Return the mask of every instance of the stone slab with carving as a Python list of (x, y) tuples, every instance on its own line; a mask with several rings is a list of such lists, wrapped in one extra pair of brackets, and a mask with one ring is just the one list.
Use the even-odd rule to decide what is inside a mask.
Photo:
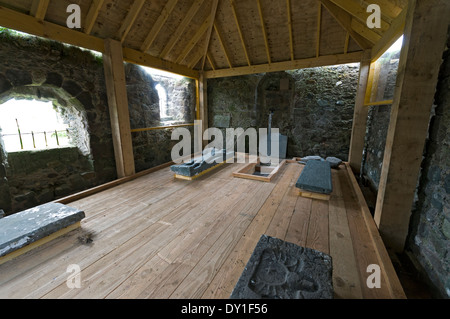
[(275, 238), (269, 236), (263, 235), (256, 247), (245, 269), (231, 295), (230, 299), (333, 299), (334, 293), (332, 281), (332, 258), (328, 255), (319, 251), (303, 247)]

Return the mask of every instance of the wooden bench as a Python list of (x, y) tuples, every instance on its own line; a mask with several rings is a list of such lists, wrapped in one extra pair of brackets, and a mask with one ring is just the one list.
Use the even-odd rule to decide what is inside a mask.
[(27, 252), (65, 234), (75, 229), (80, 227), (81, 220), (85, 218), (84, 212), (58, 203), (49, 203), (26, 210), (4, 218), (0, 219), (0, 265)]
[(295, 186), (300, 189), (299, 195), (303, 197), (318, 199), (323, 200), (330, 200), (330, 197), (333, 190), (332, 182), (331, 167), (329, 162), (316, 160), (312, 160), (307, 162)]

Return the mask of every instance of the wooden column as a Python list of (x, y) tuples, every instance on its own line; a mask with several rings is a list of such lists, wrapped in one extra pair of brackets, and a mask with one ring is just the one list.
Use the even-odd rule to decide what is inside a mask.
[(353, 124), (350, 148), (349, 163), (353, 171), (358, 176), (361, 170), (364, 145), (366, 132), (368, 113), (368, 108), (364, 105), (367, 87), (371, 64), (371, 50), (366, 50), (363, 55), (360, 67), (359, 81), (357, 89), (357, 94), (355, 104)]
[(105, 42), (105, 52), (103, 56), (104, 61), (105, 77), (110, 115), (113, 140), (118, 179), (135, 174), (135, 168), (130, 122), (126, 84), (123, 56), (122, 45), (119, 41), (108, 39)]
[(410, 0), (406, 20), (403, 48), (401, 54), (394, 102), (392, 106), (391, 118), (389, 127), (376, 207), (375, 219), (381, 235), (388, 249), (397, 252), (403, 251), (408, 231), (412, 206), (421, 164), (438, 77), (440, 67), (447, 37), (450, 13), (448, 0)]
[[(208, 123), (208, 113), (207, 82), (207, 78), (201, 72), (198, 82), (199, 105), (199, 110), (198, 114), (199, 116), (199, 120), (202, 120), (202, 134), (207, 130), (209, 126)], [(208, 143), (208, 141), (203, 141), (203, 146), (205, 147)]]

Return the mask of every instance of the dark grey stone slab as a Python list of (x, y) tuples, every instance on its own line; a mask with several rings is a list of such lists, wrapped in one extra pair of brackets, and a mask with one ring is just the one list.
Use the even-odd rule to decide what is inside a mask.
[(70, 226), (82, 220), (85, 216), (84, 212), (61, 204), (53, 203), (49, 203), (0, 219), (0, 258), (12, 252), (48, 236), (60, 230)]
[(245, 269), (231, 295), (230, 299), (333, 299), (334, 293), (332, 281), (332, 258), (328, 255), (312, 249), (306, 248), (275, 238), (263, 235), (256, 247)]
[(225, 150), (216, 151), (206, 152), (204, 156), (197, 158), (187, 163), (178, 165), (172, 165), (171, 170), (175, 173), (179, 175), (189, 177), (193, 177), (217, 165), (226, 161), (234, 156), (234, 152), (228, 152)]
[(323, 194), (331, 194), (333, 190), (332, 182), (331, 169), (330, 162), (325, 161), (310, 160), (312, 161), (308, 161), (301, 174), (296, 184), (296, 187), (301, 189), (307, 191)]
[(343, 162), (341, 159), (334, 157), (328, 157), (327, 156), (326, 161), (330, 163), (331, 168), (337, 169)]

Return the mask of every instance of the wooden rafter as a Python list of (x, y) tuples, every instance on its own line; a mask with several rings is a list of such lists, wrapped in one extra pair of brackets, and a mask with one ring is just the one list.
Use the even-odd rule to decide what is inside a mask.
[(378, 59), (390, 46), (394, 44), (397, 40), (403, 33), (405, 27), (407, 8), (407, 6), (398, 16), (392, 23), (390, 28), (383, 36), (374, 46), (372, 49), (372, 60)]
[(40, 20), (44, 20), (45, 16), (46, 15), (49, 3), (50, 0), (33, 0), (32, 7), (30, 11), (30, 15), (34, 16), (36, 19)]
[(189, 42), (188, 44), (178, 57), (175, 62), (176, 63), (181, 63), (186, 57), (189, 53), (199, 41), (205, 34), (209, 26), (211, 18), (211, 16), (208, 16), (208, 17), (200, 27)]
[(272, 63), (271, 57), (269, 44), (266, 30), (263, 13), (261, 4), (261, 0), (257, 0), (258, 9), (260, 20), (265, 45), (268, 61), (269, 64)]
[(228, 63), (230, 68), (232, 69), (233, 67), (227, 50), (224, 43), (223, 39), (219, 30), (216, 21), (214, 24), (214, 29), (217, 35), (219, 42), (220, 43), (222, 48), (224, 52), (225, 57)]
[[(345, 0), (331, 0), (333, 3), (350, 14), (354, 17), (361, 22), (365, 24), (369, 15), (367, 12), (367, 7), (358, 2)], [(374, 28), (374, 32), (378, 33), (381, 35), (390, 27), (389, 23), (382, 19), (381, 20), (381, 29)]]
[(322, 15), (322, 5), (319, 1), (318, 6), (318, 10), (317, 23), (317, 27), (316, 46), (316, 57), (319, 57), (320, 55), (320, 47), (321, 33)]
[(212, 35), (212, 31), (214, 26), (214, 24), (216, 17), (219, 1), (220, 0), (214, 0), (213, 4), (212, 4), (210, 24), (208, 28), (206, 40), (202, 56), (202, 60), (201, 69), (204, 70), (205, 62), (206, 62), (207, 54), (210, 44)]
[(210, 78), (216, 78), (234, 76), (263, 73), (282, 71), (289, 70), (308, 68), (331, 65), (345, 64), (350, 63), (356, 63), (361, 61), (362, 51), (345, 54), (341, 54), (324, 56), (317, 58), (302, 59), (300, 60), (281, 62), (277, 62), (269, 64), (256, 65), (232, 68), (233, 69), (220, 69), (212, 71), (205, 71), (205, 77)]
[(346, 34), (346, 37), (344, 47), (344, 54), (348, 53), (349, 43), (350, 39), (350, 35), (348, 31)]
[(372, 45), (379, 41), (382, 37), (377, 33), (368, 28), (366, 24), (362, 23), (353, 17), (351, 23), (351, 28), (360, 35), (369, 41)]
[(84, 29), (85, 34), (89, 34), (91, 33), (98, 16), (99, 12), (102, 7), (104, 3), (104, 0), (93, 0), (92, 2), (86, 18), (85, 21), (86, 21)]
[(194, 68), (199, 62), (203, 57), (203, 53), (202, 51), (198, 51), (193, 57), (187, 65), (190, 68)]
[(244, 51), (247, 62), (248, 65), (251, 66), (251, 63), (246, 46), (245, 40), (243, 36), (239, 21), (236, 11), (235, 6), (234, 0), (230, 0), (230, 3), (235, 21), (236, 25), (241, 41), (242, 46)]
[(186, 29), (201, 6), (203, 4), (204, 0), (196, 0), (192, 5), (175, 31), (168, 42), (167, 43), (159, 56), (160, 58), (167, 59), (168, 55), (180, 38), (182, 34), (186, 31)]
[(179, 0), (168, 0), (166, 4), (154, 25), (153, 26), (148, 35), (144, 41), (141, 47), (141, 51), (143, 52), (147, 52), (153, 43), (163, 26), (167, 20), (174, 9), (178, 1)]
[(370, 41), (355, 31), (352, 27), (352, 22), (353, 18), (350, 14), (337, 6), (329, 0), (319, 0), (322, 4), (328, 11), (337, 21), (350, 35), (362, 49), (367, 50), (365, 49), (369, 49), (374, 45)]
[(288, 21), (288, 25), (290, 44), (290, 51), (291, 61), (294, 61), (295, 59), (294, 47), (293, 34), (292, 19), (291, 0), (286, 0), (287, 11)]
[[(104, 40), (95, 36), (88, 35), (82, 32), (70, 29), (65, 26), (58, 25), (47, 21), (41, 21), (27, 14), (20, 13), (16, 11), (0, 6), (0, 25), (3, 27), (23, 32), (68, 44), (103, 53), (105, 49), (104, 44)], [(178, 74), (195, 79), (199, 77), (199, 73), (184, 66), (160, 59), (130, 48), (123, 48), (123, 56), (125, 61), (132, 63), (146, 66)]]
[(375, 4), (379, 5), (382, 9), (382, 18), (390, 24), (392, 22), (388, 20), (390, 19), (392, 20), (396, 17), (403, 11), (402, 7), (396, 4), (395, 1), (385, 0), (363, 0), (359, 1), (365, 6), (366, 9), (369, 4)]
[(132, 5), (130, 9), (117, 34), (117, 38), (123, 43), (128, 34), (130, 30), (137, 18), (145, 2), (145, 0), (135, 0)]
[(216, 69), (215, 65), (209, 53), (207, 53), (207, 59), (213, 70), (217, 70)]

